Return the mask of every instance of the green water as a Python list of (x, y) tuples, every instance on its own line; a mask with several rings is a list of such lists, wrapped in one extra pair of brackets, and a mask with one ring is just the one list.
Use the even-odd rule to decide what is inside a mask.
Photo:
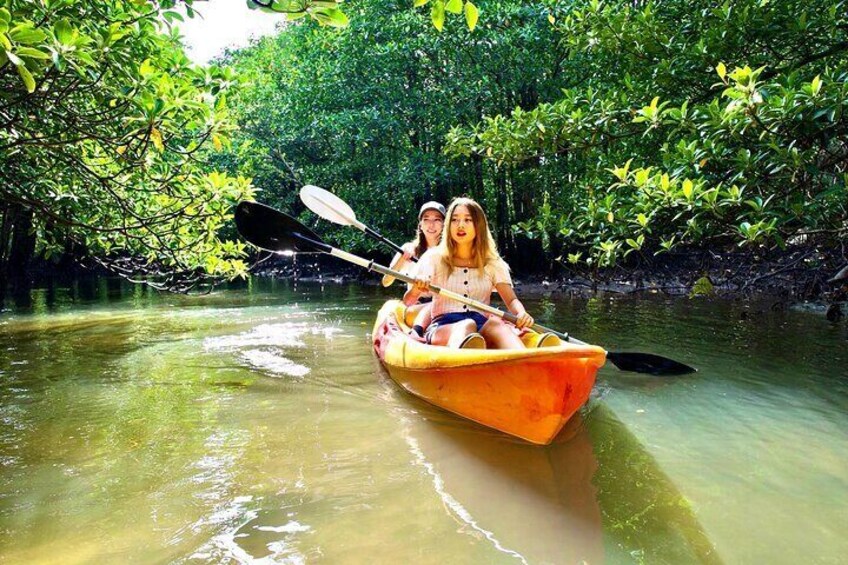
[(0, 314), (0, 563), (843, 563), (848, 544), (848, 329), (809, 312), (775, 310), (767, 303), (615, 298), (525, 300), (538, 319), (613, 350), (654, 351), (700, 368), (693, 377), (661, 378), (602, 370), (591, 402), (550, 447), (530, 446), (428, 406), (399, 390), (386, 376), (370, 350), (369, 334), (376, 309), (392, 293), (375, 287), (305, 284), (253, 280), (248, 286), (199, 297), (169, 296), (105, 281), (31, 293)]

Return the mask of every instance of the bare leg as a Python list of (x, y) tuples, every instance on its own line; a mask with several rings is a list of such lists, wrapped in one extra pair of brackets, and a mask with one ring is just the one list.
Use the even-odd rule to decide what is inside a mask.
[(476, 323), (472, 320), (465, 320), (451, 324), (438, 327), (435, 331), (431, 341), (432, 345), (445, 345), (455, 348), (459, 348), (466, 336), (476, 331)]
[(525, 346), (522, 341), (512, 329), (512, 327), (508, 325), (499, 318), (491, 317), (484, 325), (480, 333), (481, 333), (491, 348), (502, 349), (523, 349)]
[(427, 304), (422, 304), (417, 314), (414, 319), (413, 326), (417, 325), (424, 329), (426, 329), (430, 324), (432, 319), (431, 314), (432, 307), (432, 303), (425, 303)]

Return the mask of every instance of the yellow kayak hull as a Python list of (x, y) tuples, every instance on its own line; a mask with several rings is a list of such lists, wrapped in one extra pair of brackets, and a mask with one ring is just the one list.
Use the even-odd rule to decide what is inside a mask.
[(606, 361), (606, 351), (598, 346), (566, 344), (550, 347), (509, 350), (457, 349), (428, 345), (410, 337), (401, 316), (402, 308), (399, 301), (388, 301), (379, 312), (372, 335), (375, 352), (393, 380), (407, 391), (439, 407), (479, 423), (536, 444), (549, 444), (575, 412), (586, 403), (594, 385), (596, 372)]

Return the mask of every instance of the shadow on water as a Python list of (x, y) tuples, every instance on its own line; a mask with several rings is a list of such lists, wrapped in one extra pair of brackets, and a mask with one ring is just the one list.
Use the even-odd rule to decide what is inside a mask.
[(683, 563), (694, 562), (718, 564), (722, 561), (695, 515), (689, 503), (640, 442), (615, 415), (613, 411), (599, 402), (585, 418), (587, 430), (591, 438), (599, 468), (593, 480), (598, 487), (598, 500), (602, 509), (605, 533), (612, 545), (622, 549), (630, 556), (648, 563)]
[(604, 403), (597, 403), (584, 414), (573, 417), (551, 446), (532, 446), (448, 414), (418, 399), (405, 395), (406, 404), (413, 406), (413, 413), (402, 416), (406, 440), (417, 463), (425, 468), (446, 508), (470, 535), (488, 540), (497, 550), (527, 563), (722, 563), (685, 498), (640, 443)]

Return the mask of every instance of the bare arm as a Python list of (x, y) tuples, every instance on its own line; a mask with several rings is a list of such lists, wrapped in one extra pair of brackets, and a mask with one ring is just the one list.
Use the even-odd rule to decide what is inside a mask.
[[(390, 267), (393, 270), (401, 270), (411, 257), (412, 257), (413, 251), (412, 247), (410, 243), (407, 243), (402, 246), (404, 253), (396, 253), (392, 260)], [(390, 287), (396, 279), (390, 275), (384, 275), (381, 280), (382, 287)]]
[(516, 324), (517, 328), (522, 328), (532, 326), (535, 321), (526, 311), (523, 305), (517, 296), (512, 286), (506, 283), (498, 283), (495, 288), (509, 311), (518, 318)]

